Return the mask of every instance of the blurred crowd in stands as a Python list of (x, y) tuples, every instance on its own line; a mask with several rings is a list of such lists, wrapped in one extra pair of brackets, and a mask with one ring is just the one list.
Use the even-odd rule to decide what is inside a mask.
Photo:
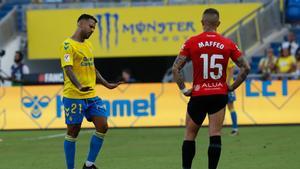
[[(258, 69), (260, 70), (257, 72), (262, 74), (262, 79), (267, 80), (271, 80), (271, 74), (279, 74), (283, 75), (288, 74), (293, 76), (292, 80), (293, 79), (300, 79), (300, 46), (298, 43), (299, 39), (297, 40), (294, 32), (290, 31), (287, 36), (287, 37), (286, 41), (282, 42), (280, 46), (279, 47), (274, 49), (275, 48), (270, 47), (266, 49), (266, 53), (264, 57), (261, 58), (259, 64)], [(275, 50), (279, 50), (277, 52), (273, 51)], [(279, 53), (276, 56), (275, 53)]]

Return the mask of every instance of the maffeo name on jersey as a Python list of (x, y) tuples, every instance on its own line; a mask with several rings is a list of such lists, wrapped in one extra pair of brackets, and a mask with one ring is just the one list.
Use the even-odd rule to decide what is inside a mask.
[(206, 41), (198, 43), (199, 48), (206, 47), (215, 47), (220, 49), (224, 49), (224, 44), (218, 42), (212, 41)]

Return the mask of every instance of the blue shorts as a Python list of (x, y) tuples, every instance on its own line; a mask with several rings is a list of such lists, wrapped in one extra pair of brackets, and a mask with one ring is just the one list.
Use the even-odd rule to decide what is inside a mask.
[(85, 116), (88, 121), (91, 121), (93, 116), (95, 116), (108, 117), (108, 113), (104, 107), (102, 100), (98, 97), (91, 98), (85, 99), (72, 99), (64, 97), (63, 98), (63, 102), (65, 113), (65, 123), (68, 124), (81, 124), (83, 120), (84, 116)]
[(229, 92), (228, 95), (228, 103), (233, 103), (236, 99), (236, 97), (235, 92)]

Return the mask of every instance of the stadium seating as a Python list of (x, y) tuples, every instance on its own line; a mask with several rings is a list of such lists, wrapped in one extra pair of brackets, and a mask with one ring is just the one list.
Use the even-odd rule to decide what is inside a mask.
[(14, 7), (9, 4), (4, 4), (0, 9), (0, 21), (10, 10), (14, 9), (12, 8)]
[(271, 46), (272, 49), (273, 47), (273, 51), (275, 56), (279, 56), (280, 52), (281, 44), (281, 42), (272, 42), (270, 46)]
[[(251, 69), (251, 73), (255, 74), (258, 73), (259, 73), (259, 67), (258, 69), (260, 59), (265, 56), (258, 55), (256, 56), (252, 56), (250, 62)], [(280, 53), (281, 42), (272, 42), (270, 45), (270, 46), (273, 50), (275, 56), (277, 57), (281, 54)], [(299, 32), (300, 34), (300, 29), (298, 30)], [(298, 38), (297, 38), (298, 40), (300, 39)]]
[(289, 22), (295, 23), (300, 22), (300, 0), (289, 0), (287, 1), (286, 12), (286, 20)]
[[(292, 30), (295, 34), (297, 41), (298, 44), (300, 44), (300, 27), (296, 27), (292, 28)], [(300, 3), (300, 2), (299, 1), (299, 3)], [(300, 11), (300, 8), (299, 9)]]
[[(258, 73), (259, 71), (258, 67), (260, 59), (264, 56), (252, 56), (250, 62), (251, 69), (251, 73)], [(277, 57), (279, 57), (280, 54), (281, 42), (272, 42), (270, 45), (271, 48), (273, 48), (274, 55)], [(293, 32), (294, 32), (296, 36), (296, 40), (299, 45), (300, 43), (300, 28), (298, 27), (294, 27), (290, 30)], [(300, 4), (300, 1), (299, 2)], [(286, 38), (285, 39), (286, 41)]]
[[(97, 3), (88, 3), (91, 2), (100, 2), (104, 4), (107, 3), (117, 2), (121, 4), (123, 2), (127, 2), (131, 5), (136, 6), (160, 5), (171, 4), (190, 3), (194, 2), (201, 3), (207, 3), (208, 1), (212, 3), (218, 3), (239, 2), (243, 1), (237, 0), (210, 0), (212, 1), (206, 0), (100, 0), (80, 0), (80, 1), (85, 3), (71, 3), (79, 0), (47, 0), (38, 1), (34, 4), (35, 1), (29, 0), (8, 0), (0, 9), (0, 19), (3, 17), (16, 6), (18, 7), (17, 14), (18, 12), (18, 30), (23, 31), (26, 26), (23, 20), (24, 10), (27, 8), (22, 8), (22, 5), (32, 3), (32, 6), (41, 6), (47, 10), (47, 5), (48, 6), (57, 8), (60, 6), (67, 8), (73, 7), (73, 5), (80, 5), (80, 7), (84, 7), (84, 4), (99, 4)], [(260, 54), (256, 56), (252, 56), (250, 60), (252, 71), (251, 69), (251, 73), (258, 73), (258, 66), (259, 62), (262, 57)], [(281, 44), (280, 42), (274, 42), (270, 45), (274, 49), (274, 53), (277, 57), (279, 54), (279, 48)], [(299, 7), (300, 12), (300, 0), (288, 0), (288, 7)], [(298, 39), (300, 40), (300, 29), (294, 29)], [(244, 2), (253, 2), (257, 0), (243, 0)], [(269, 2), (269, 0), (262, 0), (261, 2), (265, 3)], [(300, 19), (300, 14), (299, 17)]]
[(31, 3), (31, 0), (8, 0), (10, 1), (6, 1), (6, 3), (2, 4), (4, 5), (0, 7), (0, 20), (5, 16), (16, 6), (17, 7), (18, 23), (17, 21), (18, 25), (18, 29), (21, 30), (22, 30), (22, 26), (23, 22), (22, 17), (23, 17), (22, 6), (23, 5)]
[(257, 74), (255, 73), (259, 73), (259, 65), (260, 59), (264, 56), (253, 56), (252, 58), (251, 56), (251, 60), (250, 64), (251, 68), (251, 72), (249, 73)]
[(6, 11), (0, 11), (0, 19), (4, 17), (7, 13)]

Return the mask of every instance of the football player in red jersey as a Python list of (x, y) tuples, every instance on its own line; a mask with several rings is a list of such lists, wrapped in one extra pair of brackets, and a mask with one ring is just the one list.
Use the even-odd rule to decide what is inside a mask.
[[(216, 32), (217, 28), (220, 24), (219, 17), (219, 13), (216, 9), (210, 8), (204, 11), (202, 18), (203, 33), (192, 37), (186, 41), (174, 63), (172, 68), (174, 79), (185, 96), (191, 96), (187, 107), (185, 136), (182, 147), (182, 165), (183, 169), (190, 169), (192, 165), (192, 161), (195, 154), (195, 139), (200, 128), (208, 112), (209, 124), (209, 130), (210, 142), (208, 150), (208, 169), (216, 169), (217, 167), (221, 152), (221, 130), (225, 113), (225, 109), (228, 99), (227, 93), (236, 89), (246, 78), (250, 70), (250, 66), (237, 47), (231, 40), (220, 35)], [(191, 90), (186, 88), (182, 77), (180, 71), (185, 64), (187, 60), (191, 60), (193, 64), (193, 86)], [(240, 71), (237, 78), (231, 86), (228, 86), (226, 82), (226, 70), (229, 58), (231, 58), (240, 69)]]

